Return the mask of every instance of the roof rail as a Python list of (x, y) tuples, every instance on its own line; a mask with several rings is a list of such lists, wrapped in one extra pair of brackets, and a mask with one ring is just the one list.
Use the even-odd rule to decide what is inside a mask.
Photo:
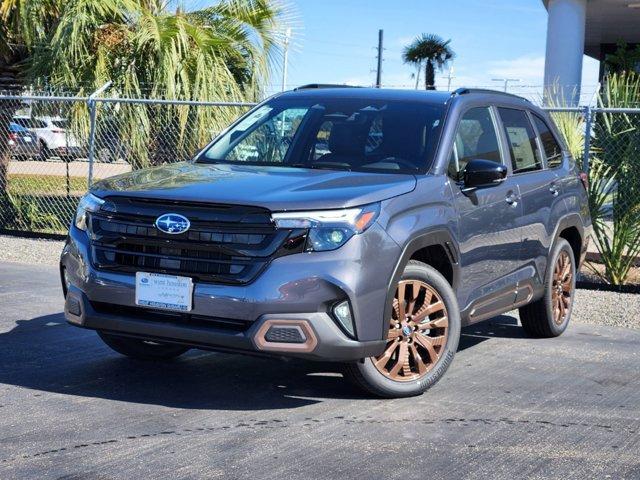
[(362, 88), (358, 86), (347, 85), (343, 84), (322, 84), (317, 83), (313, 84), (308, 84), (297, 87), (292, 90), (295, 91), (310, 89), (336, 88)]
[(531, 103), (529, 100), (521, 96), (501, 91), (489, 89), (473, 88), (462, 87), (457, 89), (451, 93), (451, 96), (458, 96), (471, 93), (481, 93), (502, 95), (517, 98)]

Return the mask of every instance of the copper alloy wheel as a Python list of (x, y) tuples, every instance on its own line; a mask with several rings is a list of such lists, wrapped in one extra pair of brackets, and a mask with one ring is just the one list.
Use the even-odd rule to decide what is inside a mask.
[(572, 265), (569, 253), (563, 250), (558, 257), (554, 270), (552, 288), (552, 298), (553, 320), (556, 325), (561, 325), (566, 319), (571, 307), (572, 299)]
[(404, 280), (399, 282), (393, 302), (392, 316), (390, 320), (386, 348), (382, 355), (372, 359), (377, 370), (385, 376), (396, 381), (412, 381), (420, 378), (427, 374), (437, 362), (444, 350), (448, 336), (448, 320), (447, 311), (442, 298), (434, 288), (422, 281), (416, 280)]

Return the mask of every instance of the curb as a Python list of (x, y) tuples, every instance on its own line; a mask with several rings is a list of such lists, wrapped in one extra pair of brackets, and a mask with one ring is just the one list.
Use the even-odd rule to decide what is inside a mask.
[(640, 294), (640, 285), (614, 285), (603, 283), (592, 282), (586, 281), (576, 281), (576, 288), (580, 289), (589, 290), (595, 290), (622, 293)]
[(38, 239), (49, 240), (66, 240), (67, 235), (63, 234), (45, 233), (36, 232), (20, 231), (1, 229), (0, 227), (0, 235), (4, 235), (9, 236), (20, 238)]

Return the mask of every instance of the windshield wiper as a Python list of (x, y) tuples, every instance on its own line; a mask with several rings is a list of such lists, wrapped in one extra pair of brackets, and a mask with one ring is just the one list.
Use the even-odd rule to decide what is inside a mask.
[(298, 168), (303, 168), (323, 170), (333, 170), (348, 171), (352, 171), (352, 168), (350, 166), (327, 164), (313, 164), (295, 163), (288, 166)]

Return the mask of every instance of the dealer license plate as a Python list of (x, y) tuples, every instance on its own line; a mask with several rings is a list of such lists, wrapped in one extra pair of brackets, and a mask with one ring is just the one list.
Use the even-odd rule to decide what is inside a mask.
[(136, 272), (136, 278), (135, 301), (136, 305), (178, 311), (188, 311), (192, 310), (193, 287), (193, 278), (152, 273)]

